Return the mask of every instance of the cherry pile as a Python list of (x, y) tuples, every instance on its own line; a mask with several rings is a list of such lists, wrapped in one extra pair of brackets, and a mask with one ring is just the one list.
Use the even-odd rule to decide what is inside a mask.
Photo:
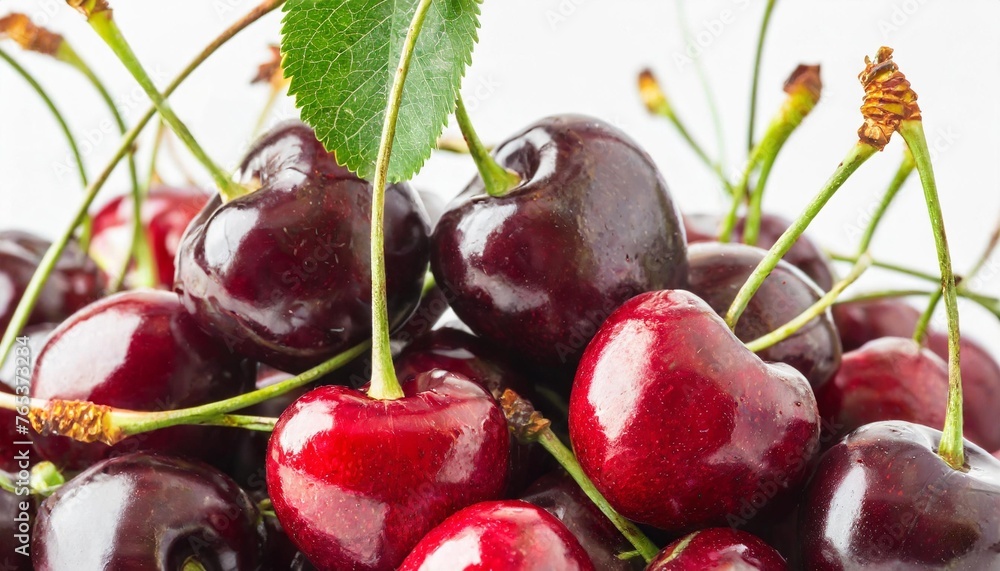
[[(106, 202), (62, 251), (41, 287), (31, 282), (51, 244), (26, 232), (0, 231), (0, 328), (18, 328), (19, 339), (0, 370), (0, 434), (2, 569), (66, 570), (279, 571), (289, 570), (404, 571), (1000, 570), (1000, 367), (986, 348), (956, 332), (930, 329), (925, 314), (896, 296), (847, 299), (842, 291), (871, 264), (866, 241), (847, 276), (803, 230), (825, 201), (791, 221), (760, 210), (757, 189), (727, 183), (735, 205), (731, 213), (682, 213), (651, 157), (629, 135), (594, 117), (559, 114), (524, 127), (477, 162), (490, 161), (517, 182), (501, 189), (478, 175), (442, 209), (404, 182), (378, 186), (343, 167), (304, 122), (280, 123), (251, 144), (228, 191), (218, 194), (162, 185)], [(899, 131), (922, 177), (925, 167), (907, 116), (887, 130), (869, 107), (859, 146), (837, 169), (855, 168)], [(888, 50), (861, 74), (871, 102), (875, 83), (912, 105)], [(946, 255), (939, 251), (943, 279), (930, 301), (970, 292), (955, 284)], [(819, 96), (789, 80), (789, 106)], [(34, 429), (26, 461), (20, 455), (27, 419)], [(15, 309), (26, 299), (35, 307), (23, 320)], [(765, 142), (788, 136), (769, 130)]]

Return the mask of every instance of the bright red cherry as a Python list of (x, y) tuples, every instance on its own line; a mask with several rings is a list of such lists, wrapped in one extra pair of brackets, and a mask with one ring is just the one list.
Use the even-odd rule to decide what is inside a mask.
[(729, 528), (710, 528), (691, 533), (667, 546), (647, 567), (648, 571), (787, 571), (788, 567), (785, 560), (777, 551), (755, 536), (749, 533)]
[(569, 416), (571, 443), (584, 470), (613, 507), (626, 517), (673, 532), (720, 524), (741, 525), (761, 512), (780, 510), (804, 482), (808, 465), (818, 449), (821, 423), (813, 394), (804, 376), (785, 364), (766, 364), (743, 345), (708, 304), (686, 291), (674, 290), (646, 293), (633, 298), (608, 318), (587, 349), (577, 371), (570, 402)]
[(576, 539), (560, 521), (544, 510), (521, 500), (507, 500), (480, 503), (466, 508), (451, 516), (425, 536), (399, 567), (399, 571), (594, 571), (594, 566)]
[(854, 350), (875, 339), (886, 337), (912, 337), (920, 315), (917, 309), (903, 301), (891, 298), (859, 301), (835, 304), (831, 309), (845, 351)]
[[(242, 358), (199, 328), (172, 292), (134, 290), (107, 297), (77, 312), (55, 329), (37, 358), (32, 379), (31, 396), (43, 399), (85, 400), (104, 405), (134, 410), (172, 410), (228, 398), (246, 390), (253, 379)], [(35, 445), (43, 457), (63, 468), (82, 469), (105, 457), (138, 450), (153, 450), (173, 454), (215, 459), (228, 447), (233, 434), (231, 429), (191, 426), (181, 426), (129, 437), (112, 447), (99, 443), (83, 444), (58, 435), (34, 436)]]
[(501, 497), (507, 482), (509, 439), (505, 418), (493, 397), (477, 384), (461, 376), (438, 370), (417, 376), (402, 385), (406, 396), (396, 400), (374, 400), (362, 392), (339, 386), (320, 387), (299, 399), (281, 415), (270, 440), (266, 464), (268, 489), (277, 517), (294, 542), (316, 566), (322, 569), (394, 570), (423, 536), (450, 515), (468, 505)]
[[(141, 210), (141, 221), (145, 230), (145, 236), (151, 248), (156, 267), (158, 283), (165, 288), (172, 288), (175, 270), (174, 262), (182, 235), (191, 221), (208, 202), (209, 196), (203, 192), (193, 189), (158, 186), (151, 189), (143, 200)], [(111, 200), (94, 214), (91, 247), (92, 255), (99, 260), (106, 271), (119, 272), (129, 252), (132, 240), (133, 206), (131, 195), (122, 195)], [(117, 272), (108, 279), (117, 279)]]
[(451, 204), (435, 228), (432, 240), (431, 265), (439, 285), (448, 293), (455, 313), (477, 334), (518, 356), (552, 366), (574, 365), (603, 320), (622, 303), (640, 292), (682, 286), (686, 277), (685, 239), (679, 217), (667, 188), (652, 159), (625, 134), (599, 120), (577, 116), (554, 116), (537, 122), (495, 149), (496, 161), (522, 176), (522, 183), (501, 198), (487, 195), (481, 178), (475, 178)]
[(1000, 461), (974, 444), (965, 442), (966, 467), (954, 470), (937, 454), (941, 433), (935, 429), (900, 421), (866, 424), (829, 450), (823, 457), (807, 489), (800, 516), (800, 533), (805, 569), (812, 571), (875, 570), (927, 571), (1000, 569)]

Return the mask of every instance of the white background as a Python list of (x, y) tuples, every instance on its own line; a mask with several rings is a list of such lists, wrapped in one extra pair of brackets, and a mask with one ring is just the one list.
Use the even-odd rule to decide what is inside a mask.
[[(744, 159), (749, 88), (754, 44), (765, 0), (717, 0), (685, 3), (693, 42), (685, 43), (674, 0), (491, 0), (483, 5), (481, 40), (463, 90), (481, 137), (495, 143), (544, 115), (571, 112), (591, 114), (617, 124), (644, 145), (659, 164), (679, 204), (690, 212), (724, 207), (717, 183), (666, 123), (649, 117), (637, 97), (634, 78), (645, 65), (654, 68), (695, 137), (715, 154), (717, 142), (694, 62), (703, 66), (721, 111), (728, 170), (735, 170)], [(823, 64), (824, 99), (789, 143), (775, 166), (765, 204), (772, 211), (793, 217), (818, 189), (855, 141), (862, 91), (856, 78), (865, 57), (883, 44), (895, 47), (897, 61), (920, 96), (957, 270), (973, 263), (1000, 213), (1000, 105), (1000, 2), (990, 0), (790, 1), (778, 2), (763, 65), (759, 108), (760, 130), (783, 100), (782, 81), (799, 62)], [(0, 228), (23, 227), (53, 237), (68, 221), (81, 190), (60, 133), (39, 100), (10, 69), (0, 65)], [(198, 70), (171, 101), (208, 152), (222, 165), (234, 166), (245, 150), (267, 89), (247, 84), (266, 55), (266, 44), (277, 41), (280, 15), (274, 13), (240, 35)], [(216, 34), (255, 4), (253, 0), (124, 1), (114, 2), (116, 19), (160, 87), (164, 85)], [(89, 173), (97, 174), (118, 143), (99, 100), (83, 79), (67, 68), (3, 42), (3, 46), (36, 74), (64, 110), (85, 151)], [(852, 178), (809, 230), (812, 236), (831, 249), (852, 251), (869, 209), (876, 203), (898, 164), (903, 142), (896, 140)], [(2, 0), (0, 13), (21, 10), (65, 35), (108, 83), (130, 120), (138, 119), (149, 103), (84, 21), (60, 0)], [(934, 271), (934, 248), (919, 186), (914, 176), (881, 228), (873, 248), (877, 257)], [(416, 180), (419, 186), (450, 197), (459, 191), (475, 171), (469, 158), (436, 154)], [(1000, 355), (1000, 328), (994, 318), (974, 306), (963, 305), (964, 327)], [(859, 289), (924, 284), (874, 272), (863, 278)], [(1000, 295), (1000, 266), (990, 265), (975, 285), (982, 291)], [(127, 188), (123, 169), (118, 170), (98, 203)], [(206, 174), (180, 150), (186, 168), (208, 189)], [(293, 105), (284, 100), (269, 122), (294, 115)], [(169, 181), (183, 181), (168, 155), (163, 169)], [(139, 146), (145, 160), (151, 130)]]

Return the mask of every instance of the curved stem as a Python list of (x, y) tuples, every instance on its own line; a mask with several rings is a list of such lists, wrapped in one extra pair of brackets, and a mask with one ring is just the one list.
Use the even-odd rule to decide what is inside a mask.
[(427, 13), (431, 5), (431, 0), (420, 0), (408, 29), (389, 95), (376, 161), (372, 193), (371, 238), (372, 309), (372, 350), (373, 356), (371, 384), (367, 394), (373, 399), (388, 400), (402, 398), (404, 394), (396, 376), (392, 360), (387, 303), (384, 240), (384, 205), (388, 171), (399, 109), (402, 101), (403, 89), (410, 66), (414, 49)]
[(870, 245), (877, 227), (900, 190), (913, 171), (915, 167), (912, 154), (907, 150), (899, 167), (875, 212), (873, 213), (872, 218), (863, 234), (858, 248), (859, 254), (867, 251)]
[[(117, 272), (115, 282), (111, 284), (110, 291), (117, 291), (121, 288), (133, 260), (135, 260), (134, 286), (153, 288), (158, 284), (157, 270), (151, 247), (148, 242), (141, 218), (141, 211), (143, 196), (137, 172), (134, 149), (128, 153), (128, 167), (130, 179), (133, 208), (132, 232), (130, 246), (123, 262), (123, 267)], [(85, 76), (101, 97), (112, 116), (121, 134), (125, 134), (127, 130), (126, 124), (111, 95), (104, 84), (89, 65), (77, 53), (65, 39), (60, 45), (56, 58), (68, 64)]]
[(917, 343), (922, 345), (925, 340), (931, 320), (943, 296), (943, 289), (938, 289), (930, 294), (925, 309), (921, 314), (915, 326), (912, 338)]
[[(0, 49), (0, 58), (9, 64), (13, 70), (25, 80), (42, 100), (59, 126), (69, 146), (75, 162), (82, 187), (86, 188), (89, 183), (81, 153), (74, 137), (63, 115), (45, 90), (25, 68), (4, 51)], [(83, 234), (86, 239), (90, 237), (90, 218), (89, 214), (84, 217), (85, 228)], [(84, 250), (88, 250), (88, 244), (82, 243)]]
[[(940, 283), (940, 277), (923, 271), (875, 259), (872, 264), (873, 267), (887, 270), (936, 283)], [(843, 262), (854, 263), (858, 260), (858, 255), (848, 255), (827, 250), (823, 252), (832, 260)]]
[[(5, 360), (13, 345), (18, 333), (23, 329), (34, 307), (41, 290), (77, 227), (86, 218), (89, 207), (117, 164), (131, 149), (136, 138), (155, 113), (155, 107), (148, 110), (125, 136), (111, 159), (102, 172), (88, 185), (83, 202), (79, 205), (73, 220), (62, 236), (50, 246), (28, 284), (17, 306), (0, 343), (0, 363)], [(167, 97), (205, 60), (232, 37), (255, 21), (283, 4), (285, 0), (265, 0), (228, 28), (196, 56), (164, 90), (163, 96)]]
[(775, 0), (768, 0), (761, 24), (756, 48), (750, 97), (750, 105), (747, 144), (747, 149), (750, 150), (754, 148), (754, 136), (759, 78), (765, 41), (775, 2)]
[[(723, 178), (725, 188), (731, 193), (731, 189), (722, 170), (722, 165), (726, 163), (725, 140), (724, 131), (716, 99), (709, 83), (702, 59), (699, 57), (694, 59), (693, 65), (708, 107), (716, 138), (717, 152), (718, 158), (709, 165)], [(678, 20), (685, 45), (691, 45), (692, 38), (686, 11), (686, 2), (680, 1), (676, 3)]]
[(776, 265), (794, 244), (823, 207), (848, 178), (868, 159), (878, 150), (869, 144), (858, 142), (849, 152), (820, 192), (806, 208), (802, 214), (780, 237), (741, 288), (726, 314), (726, 322), (732, 330), (735, 326), (750, 300)]
[(206, 569), (195, 557), (190, 557), (184, 561), (181, 571), (206, 571)]
[(921, 120), (905, 120), (900, 123), (898, 131), (910, 148), (924, 189), (925, 199), (934, 235), (948, 324), (948, 350), (949, 392), (945, 423), (938, 453), (952, 468), (961, 469), (964, 465), (962, 382), (960, 364), (959, 319), (956, 282), (952, 269), (951, 260), (940, 202)]
[(484, 184), (484, 189), (488, 195), (495, 197), (503, 196), (520, 184), (521, 178), (518, 174), (500, 165), (490, 154), (479, 138), (473, 127), (462, 98), (459, 93), (456, 103), (455, 116), (467, 145), (468, 150), (476, 165)]
[(112, 11), (108, 9), (95, 12), (89, 15), (87, 20), (90, 25), (112, 50), (150, 98), (157, 110), (171, 129), (184, 143), (195, 158), (206, 168), (213, 178), (224, 200), (228, 201), (245, 194), (248, 190), (235, 182), (215, 163), (211, 160), (195, 139), (186, 126), (175, 114), (164, 96), (156, 87), (140, 63), (112, 17)]

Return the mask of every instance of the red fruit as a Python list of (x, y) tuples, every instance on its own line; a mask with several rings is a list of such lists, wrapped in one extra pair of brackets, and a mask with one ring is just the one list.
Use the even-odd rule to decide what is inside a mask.
[(707, 303), (686, 291), (660, 291), (635, 296), (607, 319), (585, 352), (574, 382), (569, 413), (571, 443), (583, 468), (612, 506), (629, 519), (674, 531), (721, 524), (740, 525), (761, 512), (777, 508), (797, 490), (818, 447), (821, 424), (812, 391), (802, 375), (785, 364), (766, 364), (744, 347)]
[(266, 465), (268, 490), (280, 523), (299, 548), (319, 569), (394, 570), (423, 536), (450, 515), (471, 504), (500, 497), (506, 487), (509, 440), (505, 417), (492, 397), (483, 388), (463, 377), (440, 370), (418, 376), (403, 385), (406, 397), (396, 400), (375, 400), (358, 391), (339, 386), (322, 387), (304, 395), (281, 415), (270, 440)]
[[(151, 189), (142, 202), (141, 219), (156, 267), (158, 283), (168, 289), (172, 287), (174, 278), (174, 262), (182, 235), (191, 221), (209, 200), (209, 196), (197, 189), (177, 188), (159, 186)], [(132, 243), (132, 232), (133, 204), (131, 195), (122, 195), (110, 201), (94, 214), (91, 252), (109, 274), (109, 280), (116, 280)]]
[(835, 304), (832, 308), (832, 313), (841, 338), (844, 351), (854, 350), (872, 340), (884, 337), (912, 337), (920, 315), (917, 309), (899, 299), (877, 299)]
[(648, 571), (786, 571), (788, 567), (784, 559), (777, 551), (755, 536), (746, 532), (727, 528), (711, 528), (691, 533), (669, 545), (646, 567)]
[(593, 571), (594, 567), (586, 553), (571, 533), (560, 521), (544, 510), (521, 500), (507, 500), (481, 503), (466, 508), (451, 516), (425, 536), (400, 566), (398, 571)]

